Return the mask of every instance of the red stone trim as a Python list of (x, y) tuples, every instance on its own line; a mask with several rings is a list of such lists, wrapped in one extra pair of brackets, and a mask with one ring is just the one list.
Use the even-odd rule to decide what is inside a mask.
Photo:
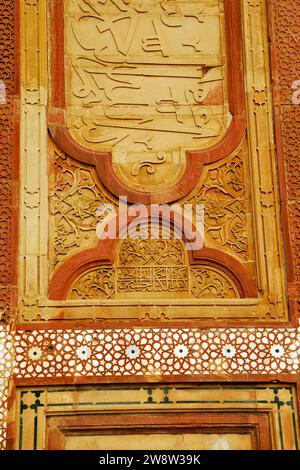
[(186, 320), (168, 320), (162, 319), (154, 320), (144, 319), (136, 320), (124, 319), (120, 325), (119, 320), (102, 318), (90, 320), (88, 319), (66, 319), (58, 315), (57, 317), (46, 322), (42, 321), (26, 322), (18, 323), (17, 328), (21, 331), (25, 331), (54, 330), (58, 329), (62, 330), (73, 329), (87, 329), (92, 330), (100, 326), (107, 328), (115, 329), (120, 326), (123, 328), (136, 328), (138, 324), (138, 328), (155, 328), (159, 329), (177, 327), (190, 329), (195, 328), (207, 329), (210, 328), (245, 328), (245, 326), (249, 328), (291, 328), (290, 322), (274, 321), (262, 321), (250, 319), (246, 322), (239, 319), (235, 320), (231, 318), (227, 320), (221, 319), (198, 319), (190, 318)]
[(0, 105), (0, 153), (1, 157), (0, 168), (0, 308), (3, 309), (2, 322), (14, 322), (16, 318), (17, 296), (17, 264), (18, 242), (18, 191), (19, 169), (19, 61), (18, 53), (19, 47), (18, 27), (19, 23), (19, 2), (12, 2), (8, 0), (0, 0), (0, 80), (4, 82), (6, 89), (6, 102)]
[(257, 298), (258, 296), (256, 284), (252, 276), (238, 260), (231, 256), (217, 249), (209, 248), (204, 247), (204, 248), (195, 252), (190, 252), (193, 257), (193, 261), (191, 265), (203, 264), (208, 263), (206, 264), (214, 265), (229, 275), (237, 287), (241, 298)]
[[(85, 250), (75, 255), (63, 264), (55, 273), (50, 283), (49, 290), (49, 300), (66, 300), (72, 282), (81, 274), (91, 268), (103, 265), (112, 264), (111, 260), (107, 260), (107, 256), (102, 256), (110, 251), (113, 256), (118, 240), (115, 241), (115, 244), (112, 248), (110, 241), (104, 240), (98, 243), (97, 247)], [(234, 282), (239, 292), (241, 298), (256, 298), (258, 294), (254, 279), (246, 269), (233, 257), (218, 250), (210, 248), (204, 248), (197, 253), (197, 256), (191, 265), (209, 264), (218, 268), (229, 275)]]
[(146, 204), (155, 203), (166, 203), (177, 200), (190, 193), (196, 185), (201, 175), (204, 164), (215, 162), (222, 159), (234, 151), (240, 144), (244, 138), (246, 125), (245, 116), (244, 84), (243, 77), (240, 0), (225, 0), (226, 34), (228, 69), (228, 85), (229, 105), (233, 118), (230, 126), (225, 136), (219, 143), (204, 151), (195, 150), (187, 152), (187, 163), (185, 173), (179, 181), (171, 188), (156, 193), (136, 191), (128, 187), (117, 178), (112, 165), (112, 157), (110, 153), (94, 152), (77, 143), (68, 130), (65, 121), (65, 106), (64, 47), (64, 9), (62, 0), (51, 0), (51, 22), (52, 52), (51, 75), (52, 85), (51, 107), (48, 116), (48, 120), (50, 132), (57, 145), (68, 155), (81, 162), (94, 165), (102, 182), (110, 192), (117, 196), (127, 196), (129, 202)]
[(138, 191), (130, 188), (120, 181), (113, 169), (111, 153), (97, 153), (77, 144), (65, 127), (55, 126), (49, 126), (50, 134), (55, 142), (65, 153), (78, 161), (95, 166), (101, 181), (107, 189), (117, 197), (127, 196), (129, 203), (139, 203), (147, 205), (153, 203), (166, 203), (177, 200), (192, 192), (198, 182), (202, 172), (203, 164), (196, 154), (191, 154), (187, 159), (187, 163), (185, 173), (177, 183), (172, 187), (166, 190), (155, 193), (150, 193)]
[(300, 106), (292, 103), (292, 82), (300, 79), (299, 46), (299, 32), (300, 2), (287, 0), (271, 0), (267, 2), (268, 8), (268, 18), (271, 64), (271, 69), (273, 89), (274, 115), (274, 125), (280, 192), (281, 216), (285, 254), (285, 258), (288, 286), (288, 292), (290, 316), (293, 324), (297, 325), (300, 314), (300, 304), (299, 300), (300, 288), (300, 234), (299, 230), (300, 224), (300, 183), (299, 176), (300, 172), (299, 157), (300, 146), (299, 142)]
[[(177, 375), (164, 376), (162, 382), (161, 377), (151, 377), (151, 383), (163, 385), (164, 383), (169, 384), (181, 382), (182, 383), (211, 383), (215, 384), (220, 383), (251, 384), (260, 383), (283, 384), (288, 383), (297, 386), (297, 390), (300, 391), (300, 386), (295, 375), (287, 374), (276, 374), (276, 380), (273, 374), (240, 374), (230, 374), (230, 381), (228, 376), (223, 374), (213, 374), (209, 375), (191, 374), (189, 376)], [(149, 377), (143, 376), (132, 376), (128, 375), (123, 377), (106, 376), (88, 377), (77, 376), (71, 377), (41, 378), (18, 378), (14, 377), (14, 387), (38, 386), (74, 384), (73, 385), (87, 384), (92, 385), (105, 383), (110, 384), (136, 383), (149, 385)], [(300, 417), (300, 406), (299, 408), (299, 419)]]

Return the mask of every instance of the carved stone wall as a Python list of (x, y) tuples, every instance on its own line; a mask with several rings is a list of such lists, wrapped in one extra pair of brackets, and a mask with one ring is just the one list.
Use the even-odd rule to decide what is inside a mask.
[(204, 219), (205, 241), (206, 246), (217, 247), (230, 254), (234, 254), (244, 260), (250, 261), (254, 264), (252, 219), (250, 206), (251, 196), (248, 180), (249, 162), (249, 154), (245, 142), (236, 152), (219, 162), (206, 166), (201, 179), (200, 183), (191, 196), (183, 200), (182, 205), (187, 202), (194, 205), (203, 204), (205, 211)]
[(117, 207), (115, 198), (109, 195), (99, 180), (94, 170), (89, 166), (84, 166), (68, 157), (57, 148), (49, 141), (49, 171), (50, 179), (49, 183), (50, 189), (49, 199), (50, 203), (50, 225), (49, 232), (50, 242), (49, 259), (50, 263), (49, 270), (50, 275), (52, 275), (57, 265), (73, 254), (87, 247), (92, 246), (97, 242), (96, 227), (99, 220), (97, 216), (97, 208), (102, 204), (110, 204)]
[[(279, 200), (272, 128), (268, 52), (265, 30), (267, 22), (265, 1), (250, 2), (207, 0), (198, 3), (186, 1), (166, 2), (104, 2), (99, 10), (99, 2), (63, 2), (53, 0), (47, 4), (43, 2), (25, 3), (21, 13), (23, 98), (22, 107), (22, 165), (20, 265), (20, 304), (19, 317), (21, 321), (86, 318), (119, 318), (122, 311), (124, 319), (143, 320), (146, 315), (157, 319), (157, 308), (169, 312), (167, 318), (192, 320), (215, 319), (288, 321), (280, 226), (278, 216)], [(95, 230), (97, 206), (110, 203), (115, 209), (117, 196), (127, 196), (129, 203), (171, 203), (205, 205), (205, 248), (189, 252), (191, 271), (182, 263), (182, 299), (177, 295), (163, 299), (162, 291), (153, 285), (152, 297), (139, 298), (143, 283), (136, 283), (136, 294), (126, 287), (119, 265), (113, 277), (98, 299), (89, 298), (95, 308), (83, 308), (87, 293), (80, 297), (78, 285), (93, 284), (96, 278), (106, 283), (109, 265), (116, 266), (118, 244), (116, 240), (105, 243), (97, 242)], [(145, 284), (156, 277), (158, 266), (138, 267)], [(132, 296), (131, 303), (123, 310), (120, 290)], [(210, 294), (193, 284), (204, 285), (206, 279), (210, 284)], [(174, 268), (171, 276), (165, 272), (164, 285), (171, 285)], [(68, 294), (71, 285), (76, 299)], [(134, 265), (127, 268), (127, 279)], [(118, 295), (112, 295), (112, 283)], [(47, 138), (46, 126), (52, 136)], [(47, 14), (49, 27), (45, 29)]]
[[(0, 244), (0, 448), (16, 448), (18, 429), (15, 424), (20, 405), (28, 431), (24, 448), (43, 447), (46, 436), (38, 430), (36, 445), (32, 440), (35, 422), (44, 425), (41, 419), (47, 390), (52, 394), (50, 385), (99, 382), (161, 380), (157, 387), (140, 387), (143, 406), (156, 402), (176, 406), (176, 384), (172, 390), (165, 386), (168, 381), (237, 381), (239, 385), (224, 393), (219, 385), (209, 387), (218, 403), (234, 393), (235, 407), (241, 409), (241, 401), (262, 398), (275, 422), (275, 428), (269, 430), (264, 419), (258, 421), (259, 403), (252, 418), (261, 428), (266, 437), (263, 445), (270, 446), (270, 435), (277, 449), (297, 449), (297, 401), (295, 384), (299, 382), (299, 327), (278, 328), (278, 321), (291, 320), (294, 327), (298, 322), (295, 307), (300, 280), (299, 263), (299, 146), (298, 131), (300, 120), (299, 90), (300, 68), (298, 57), (300, 0), (241, 1), (245, 31), (250, 42), (243, 58), (250, 71), (247, 77), (248, 143), (238, 149), (246, 124), (233, 122), (234, 134), (239, 137), (233, 148), (226, 139), (222, 149), (227, 154), (223, 161), (214, 158), (216, 153), (207, 151), (202, 164), (198, 166), (199, 153), (187, 153), (190, 174), (178, 175), (170, 195), (162, 185), (158, 201), (187, 200), (194, 190), (197, 199), (211, 205), (205, 222), (209, 235), (204, 260), (212, 261), (210, 249), (220, 250), (223, 266), (230, 260), (237, 279), (244, 279), (243, 293), (254, 279), (259, 289), (257, 300), (253, 289), (241, 299), (210, 299), (204, 305), (196, 306), (196, 315), (209, 313), (213, 328), (188, 328), (184, 321), (182, 329), (173, 327), (174, 313), (182, 314), (182, 306), (157, 305), (151, 307), (134, 304), (138, 319), (149, 321), (147, 327), (131, 328), (136, 319), (125, 329), (107, 322), (107, 330), (82, 321), (113, 317), (111, 307), (98, 311), (94, 300), (82, 299), (68, 306), (61, 300), (48, 298), (49, 281), (53, 274), (91, 246), (95, 236), (89, 228), (94, 222), (92, 197), (98, 202), (115, 202), (115, 197), (124, 187), (133, 202), (137, 196), (135, 184), (130, 189), (123, 184), (129, 173), (133, 182), (138, 175), (151, 176), (165, 159), (165, 154), (156, 160), (148, 159), (118, 173), (121, 184), (116, 180), (106, 181), (104, 168), (113, 168), (109, 155), (103, 154), (103, 164), (97, 167), (90, 154), (80, 151), (81, 160), (64, 130), (50, 129), (56, 144), (47, 137), (46, 111), (48, 102), (46, 2), (42, 0), (9, 1), (0, 0), (0, 225), (1, 229)], [(22, 62), (21, 117), (21, 185), (18, 187), (19, 125), (19, 5), (21, 9)], [(284, 259), (281, 252), (281, 228), (275, 227), (274, 219), (279, 223), (278, 200), (281, 204), (288, 289), (289, 313), (281, 296), (285, 296)], [(62, 74), (56, 74), (55, 88), (59, 91), (52, 104), (56, 110), (63, 108), (58, 97), (65, 94)], [(16, 257), (19, 250), (19, 320), (27, 323), (15, 329), (17, 298)], [(19, 193), (21, 198), (21, 237), (18, 250), (17, 214)], [(266, 4), (269, 8), (269, 36), (272, 67), (269, 71), (266, 13)], [(153, 187), (149, 186), (138, 200), (149, 203)], [(50, 0), (58, 18), (62, 16), (61, 1)], [(64, 127), (64, 123), (59, 112), (48, 123)], [(269, 72), (273, 80), (273, 100), (275, 112), (273, 117), (269, 82)], [(193, 398), (201, 392), (188, 385), (185, 393)], [(274, 117), (277, 161), (273, 152), (272, 127)], [(277, 193), (275, 161), (279, 169), (280, 200)], [(229, 327), (228, 311), (240, 328)], [(129, 307), (121, 305), (127, 319), (133, 314)], [(69, 395), (55, 396), (56, 403), (65, 402)], [(241, 116), (244, 111), (233, 106), (232, 115)], [(229, 87), (228, 103), (236, 102)], [(249, 382), (266, 381), (256, 389)], [(55, 165), (49, 175), (48, 157)], [(61, 422), (53, 420), (53, 428), (60, 429)], [(284, 385), (270, 386), (274, 378)], [(283, 417), (283, 432), (276, 426)], [(99, 261), (108, 263), (105, 251)], [(226, 201), (226, 207), (219, 208), (220, 199)], [(91, 400), (95, 398), (95, 387), (91, 387)], [(174, 107), (176, 99), (164, 104)], [(116, 342), (111, 352), (112, 334)], [(239, 421), (235, 413), (230, 423)], [(112, 256), (115, 246), (106, 251)], [(49, 447), (53, 444), (50, 432)], [(88, 5), (99, 3), (89, 0)]]

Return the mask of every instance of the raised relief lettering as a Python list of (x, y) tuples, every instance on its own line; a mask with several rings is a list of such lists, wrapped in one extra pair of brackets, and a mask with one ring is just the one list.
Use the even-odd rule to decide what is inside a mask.
[[(220, 140), (226, 131), (231, 119), (228, 107), (224, 69), (225, 46), (222, 31), (223, 26), (222, 2), (218, 0), (204, 0), (197, 3), (191, 0), (100, 1), (80, 0), (76, 3), (68, 2), (67, 15), (67, 75), (68, 91), (67, 96), (68, 126), (76, 139), (82, 144), (97, 151), (111, 151), (116, 173), (128, 185), (135, 185), (136, 165), (148, 160), (152, 161), (159, 152), (176, 153), (180, 156), (180, 170), (172, 166), (172, 158), (168, 160), (170, 164), (156, 166), (157, 171), (150, 173), (148, 165), (141, 165), (138, 173), (143, 190), (155, 186), (157, 190), (171, 185), (182, 172), (185, 165), (185, 151), (191, 148), (206, 148)], [(126, 159), (120, 160), (119, 154), (126, 155)]]

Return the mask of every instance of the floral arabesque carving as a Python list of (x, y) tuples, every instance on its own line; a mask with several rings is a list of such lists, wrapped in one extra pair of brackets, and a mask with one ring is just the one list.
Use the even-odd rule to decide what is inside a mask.
[(53, 241), (53, 254), (52, 263), (54, 267), (66, 257), (74, 252), (74, 251), (93, 244), (97, 239), (96, 235), (97, 217), (97, 209), (99, 205), (107, 202), (113, 204), (102, 191), (94, 178), (91, 170), (78, 165), (69, 158), (62, 154), (54, 152), (53, 189), (50, 194), (50, 213), (52, 217)]
[(101, 268), (92, 271), (78, 279), (74, 286), (72, 290), (72, 298), (75, 299), (107, 299), (113, 297), (115, 293), (114, 271), (109, 268)]
[(243, 259), (249, 259), (250, 255), (249, 250), (249, 237), (251, 236), (247, 218), (247, 211), (249, 214), (249, 203), (247, 191), (247, 187), (245, 183), (245, 173), (246, 153), (243, 147), (240, 151), (234, 154), (225, 163), (214, 165), (208, 168), (206, 176), (203, 183), (192, 197), (187, 202), (193, 204), (194, 208), (198, 204), (203, 204), (204, 208), (205, 236), (205, 246), (221, 247), (225, 250), (238, 256)]
[(222, 274), (217, 270), (209, 266), (206, 266), (202, 268), (191, 269), (191, 292), (195, 298), (238, 298), (238, 291), (235, 287), (231, 280), (223, 273)]

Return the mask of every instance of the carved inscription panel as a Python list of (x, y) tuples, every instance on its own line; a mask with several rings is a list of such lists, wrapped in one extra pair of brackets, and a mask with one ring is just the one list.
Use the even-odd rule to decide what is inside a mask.
[(179, 298), (225, 298), (230, 299), (239, 297), (239, 292), (233, 281), (227, 274), (212, 266), (203, 264), (193, 268), (188, 265), (187, 254), (181, 241), (174, 238), (173, 233), (170, 240), (157, 239), (151, 240), (145, 240), (128, 238), (120, 243), (117, 264), (112, 268), (108, 266), (93, 268), (75, 280), (69, 291), (69, 298), (75, 300), (123, 298), (170, 298), (174, 299)]
[(66, 96), (68, 115), (68, 126), (76, 140), (86, 147), (99, 151), (112, 151), (115, 172), (120, 179), (142, 191), (144, 183), (148, 190), (161, 190), (182, 176), (185, 166), (185, 149), (206, 148), (222, 138), (231, 121), (226, 94), (225, 46), (223, 2), (219, 0), (196, 1), (192, 0), (100, 0), (70, 0), (65, 3)]

